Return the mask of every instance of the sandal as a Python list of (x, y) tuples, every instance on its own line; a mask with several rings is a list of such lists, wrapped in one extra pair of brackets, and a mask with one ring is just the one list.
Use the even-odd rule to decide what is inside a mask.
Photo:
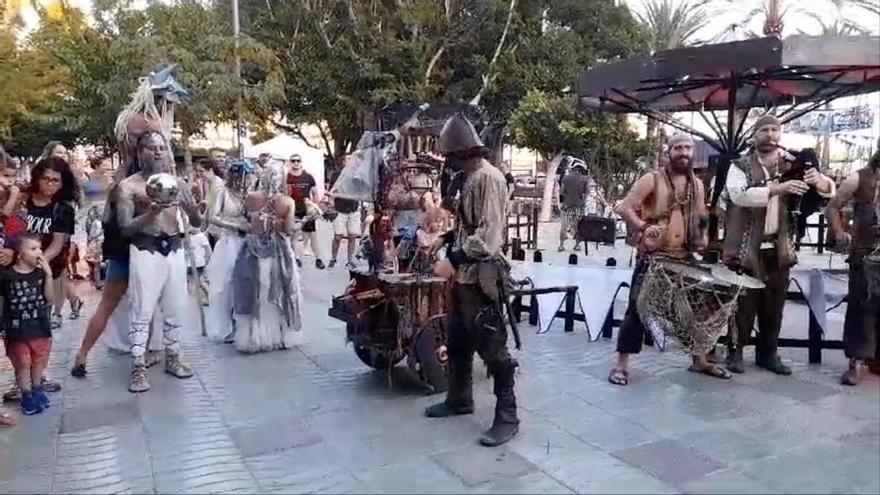
[(81, 298), (77, 298), (75, 302), (71, 303), (71, 310), (70, 319), (75, 320), (79, 318), (81, 313), (81, 310), (84, 304), (83, 300)]
[(629, 372), (625, 370), (619, 368), (615, 368), (611, 370), (608, 379), (609, 383), (620, 386), (628, 386), (628, 380)]
[(71, 376), (78, 378), (85, 378), (87, 373), (86, 367), (85, 363), (76, 363), (71, 370)]
[(732, 374), (728, 370), (723, 367), (716, 364), (711, 364), (703, 368), (697, 368), (692, 364), (688, 369), (688, 371), (696, 373), (704, 374), (704, 375), (724, 380), (728, 380), (732, 378)]

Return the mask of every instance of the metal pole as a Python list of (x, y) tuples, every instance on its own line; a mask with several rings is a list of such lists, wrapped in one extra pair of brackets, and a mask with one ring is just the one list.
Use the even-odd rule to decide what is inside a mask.
[[(234, 42), (235, 73), (238, 84), (242, 85), (241, 74), (241, 62), (239, 48), (240, 29), (239, 10), (239, 4), (238, 0), (232, 0), (232, 15)], [(241, 140), (242, 130), (241, 105), (242, 101), (241, 94), (241, 88), (239, 88), (236, 109), (236, 137), (235, 142), (239, 159), (243, 153)]]

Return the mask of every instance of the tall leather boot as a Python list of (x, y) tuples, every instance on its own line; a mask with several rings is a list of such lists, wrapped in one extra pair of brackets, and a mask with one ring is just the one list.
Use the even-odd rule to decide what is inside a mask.
[(512, 360), (502, 364), (496, 364), (490, 367), (494, 378), (494, 391), (496, 398), (495, 416), (492, 427), (483, 434), (479, 440), (482, 445), (492, 447), (502, 445), (514, 437), (518, 432), (519, 421), (517, 415), (517, 408), (514, 390), (514, 374), (516, 362)]
[(456, 415), (472, 414), (474, 410), (472, 391), (473, 353), (461, 353), (455, 354), (449, 353), (449, 379), (447, 395), (443, 402), (429, 406), (425, 411), (425, 416), (433, 418), (439, 418)]

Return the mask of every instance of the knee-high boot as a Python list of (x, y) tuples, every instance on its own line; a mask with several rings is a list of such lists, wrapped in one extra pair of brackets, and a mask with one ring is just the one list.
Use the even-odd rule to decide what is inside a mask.
[(428, 407), (425, 412), (426, 416), (436, 418), (457, 415), (471, 414), (474, 410), (472, 391), (473, 357), (473, 353), (449, 353), (447, 398), (442, 402)]
[(494, 392), (496, 396), (495, 414), (492, 427), (484, 433), (480, 440), (481, 444), (487, 446), (496, 446), (504, 444), (517, 434), (519, 424), (514, 386), (515, 379), (514, 374), (517, 364), (515, 360), (511, 359), (509, 361), (492, 363), (490, 369), (494, 378)]

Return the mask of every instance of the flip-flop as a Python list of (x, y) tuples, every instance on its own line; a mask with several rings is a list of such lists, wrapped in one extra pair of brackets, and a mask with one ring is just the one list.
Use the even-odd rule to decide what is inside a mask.
[(692, 365), (688, 369), (688, 371), (696, 373), (704, 374), (704, 375), (724, 380), (728, 380), (732, 378), (732, 374), (728, 370), (723, 367), (716, 364), (711, 364), (705, 368), (699, 369)]
[(608, 377), (609, 383), (619, 386), (628, 386), (628, 371), (617, 368), (613, 368)]

